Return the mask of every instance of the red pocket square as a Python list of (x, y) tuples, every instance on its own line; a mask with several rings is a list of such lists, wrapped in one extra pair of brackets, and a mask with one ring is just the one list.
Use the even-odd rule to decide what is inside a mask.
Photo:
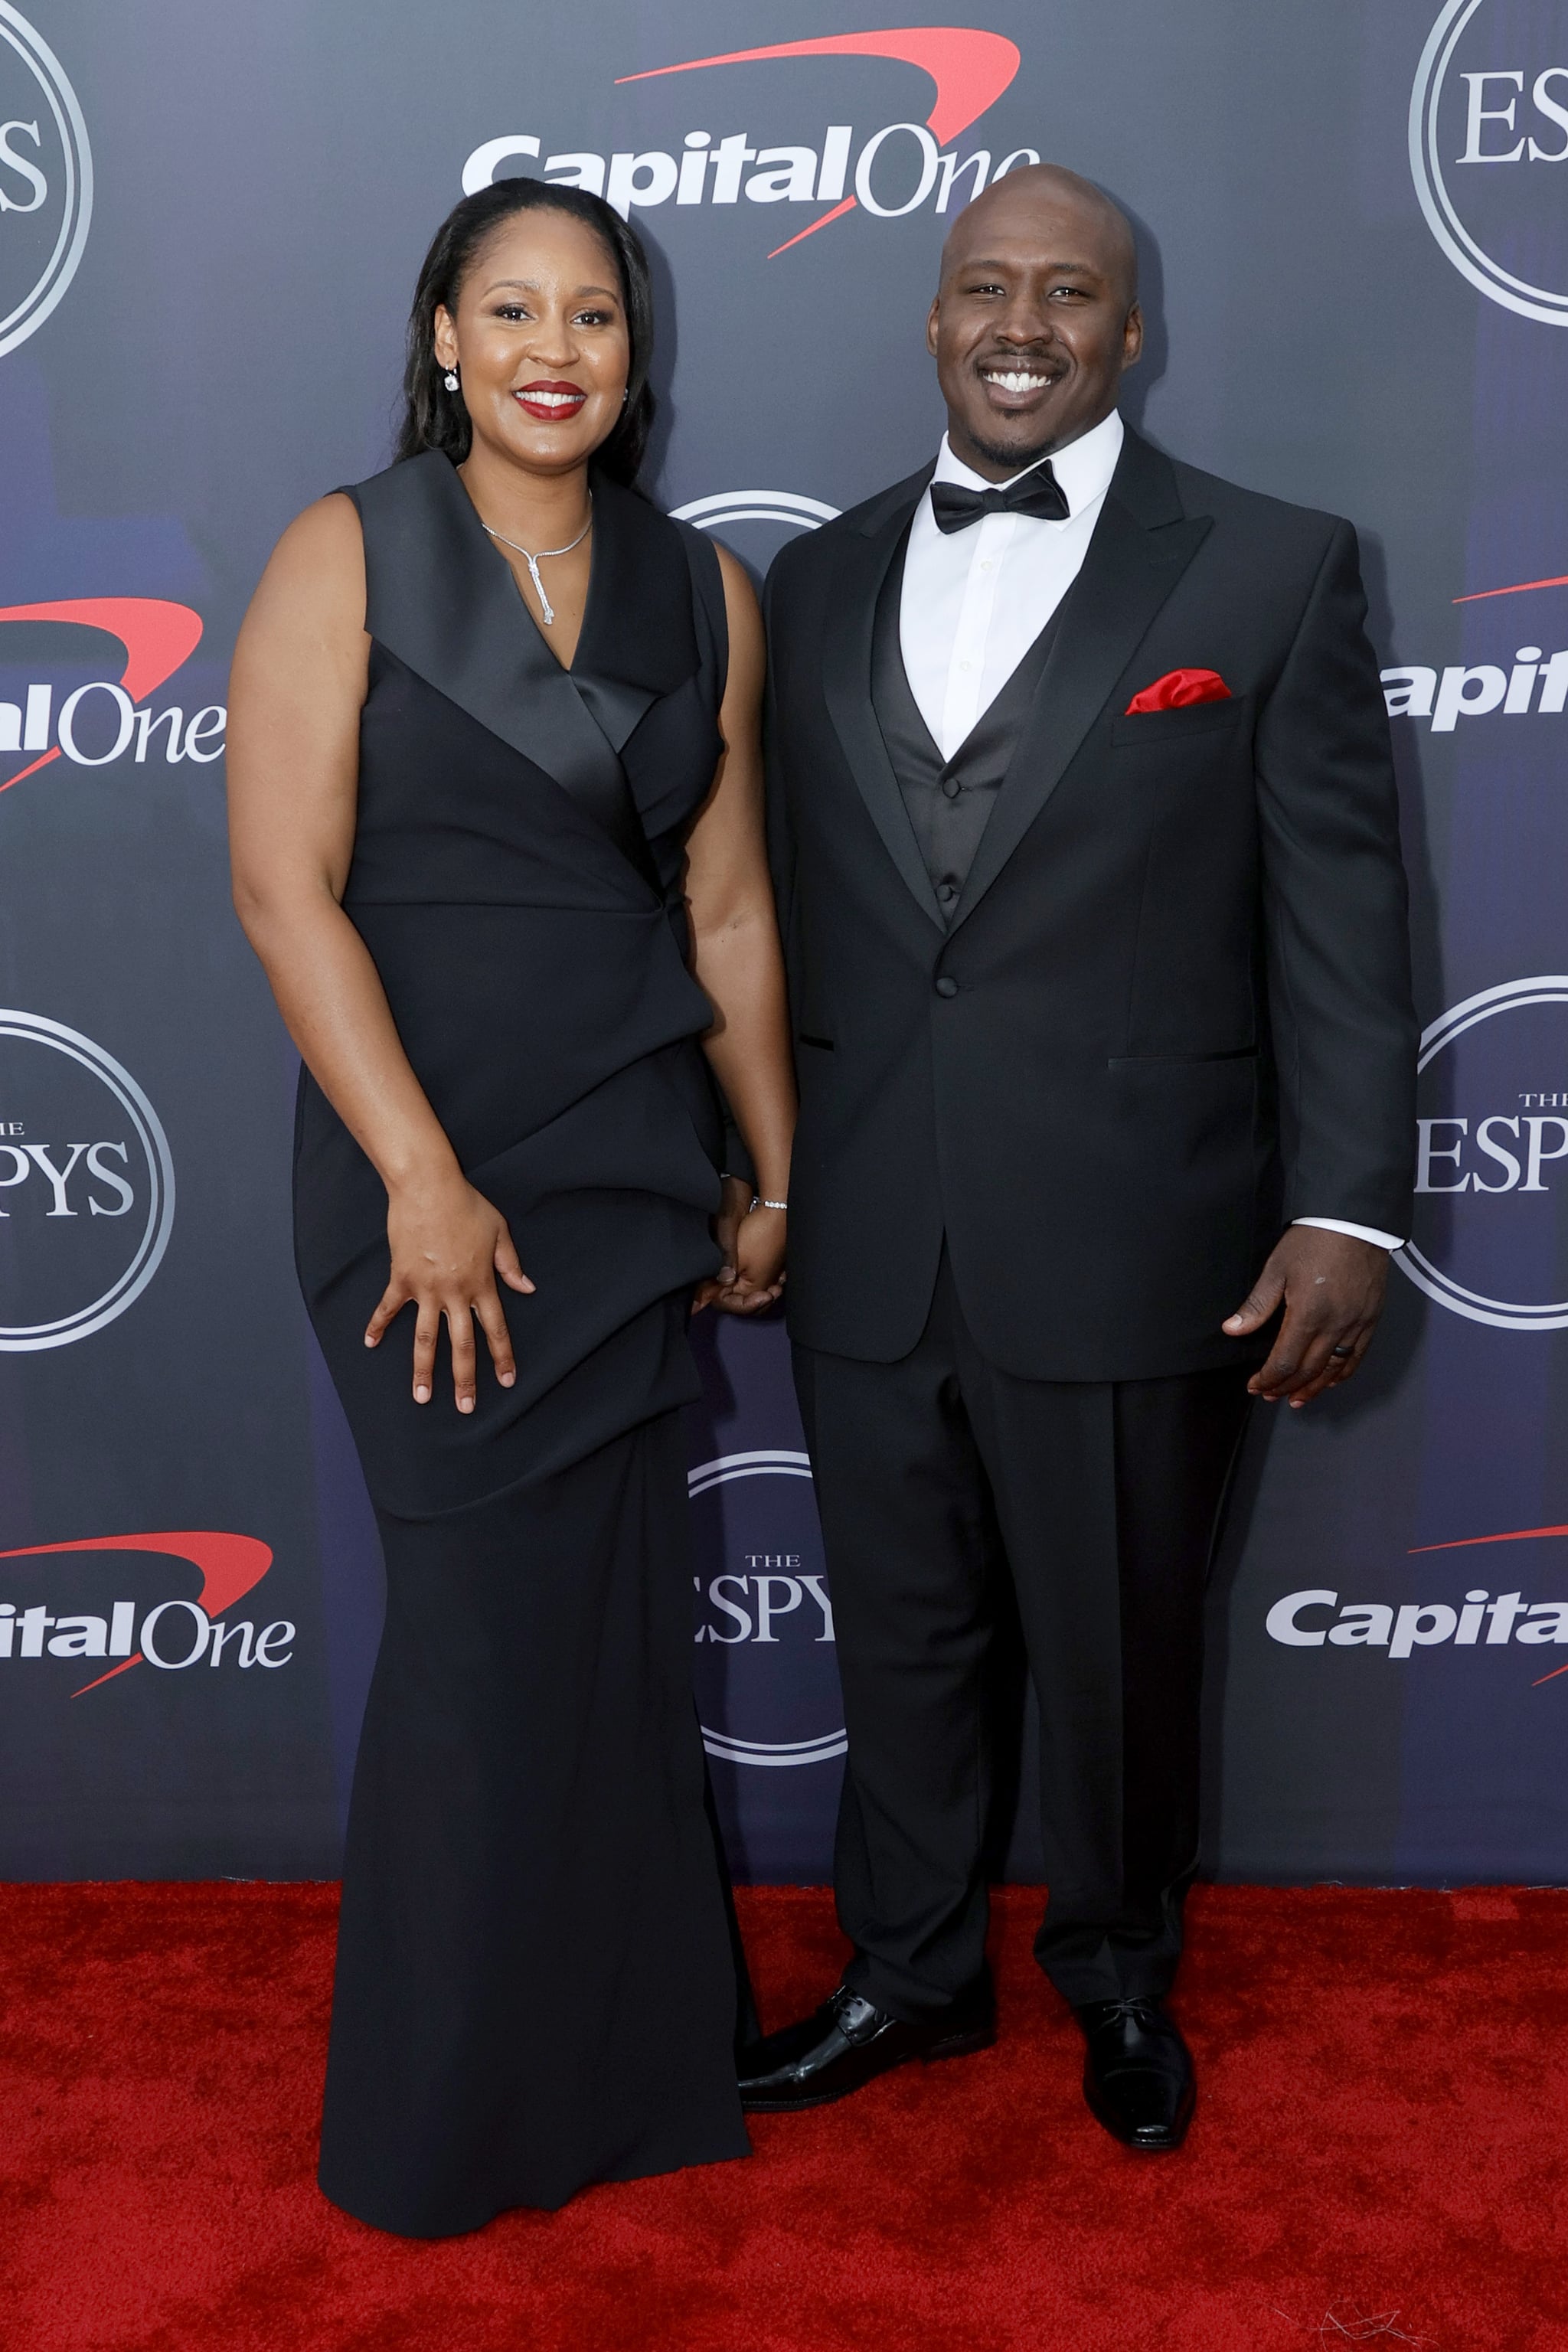
[(1148, 713), (1231, 698), (1230, 690), (1217, 672), (1205, 668), (1181, 668), (1168, 672), (1136, 694), (1128, 706), (1127, 715)]

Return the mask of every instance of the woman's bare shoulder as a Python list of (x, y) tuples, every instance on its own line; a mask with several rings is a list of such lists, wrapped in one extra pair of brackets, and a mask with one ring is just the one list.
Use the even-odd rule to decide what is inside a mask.
[(365, 605), (365, 574), (363, 536), (357, 509), (346, 494), (335, 491), (311, 503), (287, 526), (268, 560), (247, 618), (247, 629), (298, 631), (363, 632)]

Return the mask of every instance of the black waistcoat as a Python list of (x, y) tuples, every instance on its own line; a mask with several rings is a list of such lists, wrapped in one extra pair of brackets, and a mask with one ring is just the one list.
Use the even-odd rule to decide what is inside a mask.
[(1014, 755), (1056, 635), (1061, 604), (951, 760), (944, 762), (909, 685), (900, 643), (900, 612), (907, 537), (887, 572), (878, 601), (873, 637), (870, 688), (875, 713), (918, 845), (944, 918), (951, 922), (1000, 788)]

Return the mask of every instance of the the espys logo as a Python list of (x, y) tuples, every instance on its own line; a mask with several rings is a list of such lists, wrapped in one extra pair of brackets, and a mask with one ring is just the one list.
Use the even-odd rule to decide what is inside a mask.
[(174, 1213), (174, 1177), (167, 1139), (147, 1096), (127, 1070), (94, 1041), (55, 1021), (25, 1011), (0, 1010), (0, 1352), (28, 1352), (61, 1347), (96, 1332), (125, 1312), (152, 1281), (167, 1247)]
[(1408, 125), (1409, 159), (1416, 194), (1431, 233), (1454, 268), (1489, 299), (1524, 317), (1556, 325), (1568, 324), (1568, 241), (1558, 179), (1537, 166), (1568, 163), (1568, 10), (1546, 6), (1519, 11), (1492, 0), (1446, 0), (1422, 53), (1412, 90)]
[(71, 85), (50, 48), (8, 0), (0, 0), (0, 355), (32, 335), (60, 302), (79, 266), (89, 226), (92, 199), (92, 166), (85, 123)]
[[(0, 778), (0, 793), (63, 756), (75, 766), (109, 767), (130, 752), (137, 764), (161, 753), (163, 762), (207, 764), (222, 756), (227, 711), (216, 704), (187, 712), (181, 704), (153, 709), (149, 698), (192, 656), (203, 635), (203, 620), (190, 607), (164, 600), (134, 596), (80, 598), (0, 607), (0, 675), (19, 668), (9, 650), (7, 632), (14, 629), (29, 649), (12, 691), (16, 698), (0, 698), (0, 771), (18, 757), (26, 763)], [(118, 679), (101, 677), (101, 636), (117, 640), (125, 656)], [(44, 678), (27, 675), (42, 667), (56, 673)]]
[(1419, 1288), (1447, 1310), (1482, 1325), (1523, 1332), (1568, 1328), (1568, 1286), (1563, 1262), (1568, 1225), (1560, 1209), (1568, 1183), (1568, 1084), (1564, 1083), (1568, 975), (1511, 981), (1471, 996), (1446, 1012), (1423, 1033), (1418, 1066), (1426, 1098), (1418, 1125), (1415, 1233), (1394, 1260)]
[(772, 248), (773, 258), (858, 207), (879, 220), (905, 217), (931, 203), (938, 215), (947, 211), (962, 181), (961, 204), (1014, 168), (1041, 160), (1034, 148), (1018, 148), (994, 162), (988, 148), (961, 157), (953, 142), (1008, 89), (1022, 61), (1016, 45), (998, 34), (973, 27), (921, 26), (841, 34), (700, 58), (619, 76), (617, 87), (723, 68), (818, 59), (871, 58), (920, 68), (934, 86), (934, 99), (923, 121), (889, 121), (864, 137), (849, 123), (826, 123), (813, 143), (771, 143), (746, 127), (714, 136), (707, 127), (684, 131), (678, 152), (662, 147), (603, 153), (546, 141), (531, 130), (491, 137), (471, 152), (462, 170), (463, 189), (470, 194), (491, 182), (504, 164), (533, 163), (548, 182), (588, 188), (626, 215), (673, 201), (676, 206), (795, 204), (826, 206), (815, 219)]
[(813, 530), (836, 519), (839, 509), (800, 493), (762, 489), (710, 494), (671, 510), (675, 518), (705, 531), (720, 531), (736, 551), (754, 561), (759, 573), (763, 573), (784, 540), (801, 530)]
[(696, 1547), (706, 1571), (693, 1579), (703, 1608), (696, 1634), (699, 1709), (707, 1753), (734, 1765), (775, 1769), (812, 1765), (843, 1756), (847, 1743), (838, 1693), (834, 1624), (812, 1492), (809, 1457), (799, 1451), (759, 1449), (719, 1456), (688, 1472)]
[[(22, 1600), (0, 1599), (0, 1675), (9, 1672), (8, 1662), (63, 1660), (76, 1662), (119, 1661), (69, 1693), (78, 1698), (144, 1663), (169, 1673), (198, 1666), (276, 1669), (289, 1663), (297, 1627), (282, 1619), (258, 1628), (254, 1618), (229, 1622), (228, 1613), (266, 1575), (275, 1557), (268, 1545), (252, 1537), (211, 1529), (80, 1538), (0, 1551), (0, 1562), (21, 1564), (0, 1570), (10, 1591), (23, 1591)], [(196, 1598), (168, 1597), (150, 1604), (115, 1596), (80, 1612), (27, 1598), (25, 1589), (40, 1574), (53, 1583), (62, 1557), (122, 1555), (157, 1555), (194, 1566), (202, 1580)]]
[(674, 518), (708, 530), (748, 521), (763, 521), (801, 530), (814, 530), (837, 518), (839, 509), (802, 494), (767, 489), (733, 491), (709, 495), (671, 510)]

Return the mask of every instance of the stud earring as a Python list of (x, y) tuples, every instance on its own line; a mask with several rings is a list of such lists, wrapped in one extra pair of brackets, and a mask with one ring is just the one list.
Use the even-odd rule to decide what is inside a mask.
[(459, 375), (455, 366), (447, 370), (444, 378), (445, 387), (448, 393), (457, 393), (459, 388)]

